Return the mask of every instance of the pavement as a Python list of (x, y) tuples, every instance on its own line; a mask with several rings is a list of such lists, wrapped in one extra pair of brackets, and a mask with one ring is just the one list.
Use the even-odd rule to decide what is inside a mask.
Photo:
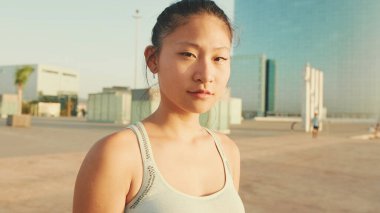
[[(242, 125), (232, 125), (230, 137), (239, 145), (241, 156), (241, 174), (240, 193), (247, 212), (264, 213), (282, 212), (286, 213), (343, 212), (376, 213), (380, 211), (380, 140), (362, 140), (354, 136), (368, 134), (369, 123), (327, 123), (318, 138), (312, 139), (310, 134), (304, 133), (298, 123), (293, 130), (290, 129), (291, 123), (282, 121), (244, 121)], [(0, 118), (0, 213), (47, 212), (71, 212), (73, 189), (77, 172), (84, 157), (90, 147), (99, 139), (110, 133), (123, 129), (123, 125), (103, 123), (90, 123), (78, 118), (33, 118), (31, 128), (13, 128), (5, 126), (5, 120)]]

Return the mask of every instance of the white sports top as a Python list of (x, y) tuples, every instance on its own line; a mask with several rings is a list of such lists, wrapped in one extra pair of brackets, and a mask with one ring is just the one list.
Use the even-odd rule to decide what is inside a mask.
[(169, 185), (160, 173), (154, 160), (150, 143), (147, 133), (142, 123), (140, 122), (128, 126), (137, 136), (143, 163), (143, 178), (141, 188), (137, 194), (125, 207), (124, 213), (243, 213), (245, 212), (243, 204), (233, 184), (233, 180), (230, 171), (227, 160), (223, 152), (222, 147), (218, 138), (212, 131), (206, 129), (213, 138), (219, 153), (223, 161), (225, 174), (225, 184), (222, 189), (210, 195), (199, 197), (186, 194), (179, 191)]

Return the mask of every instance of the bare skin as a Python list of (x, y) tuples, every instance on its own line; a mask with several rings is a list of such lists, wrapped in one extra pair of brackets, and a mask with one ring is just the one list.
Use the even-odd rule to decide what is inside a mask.
[(312, 132), (312, 136), (313, 138), (317, 138), (318, 134), (318, 130), (313, 128)]
[[(179, 27), (173, 32), (165, 37), (159, 54), (149, 57), (155, 51), (153, 47), (147, 47), (145, 54), (148, 66), (153, 73), (157, 73), (159, 77), (161, 100), (158, 110), (142, 122), (147, 130), (156, 163), (160, 172), (168, 183), (177, 190), (183, 193), (194, 196), (204, 196), (212, 194), (222, 189), (225, 183), (225, 176), (222, 160), (211, 136), (199, 125), (199, 114), (209, 110), (214, 103), (224, 94), (230, 71), (230, 64), (229, 59), (231, 40), (224, 23), (214, 16), (206, 15), (196, 15), (191, 17), (187, 23)], [(78, 174), (74, 196), (73, 212), (122, 212), (125, 206), (135, 197), (139, 190), (142, 182), (143, 168), (137, 139), (131, 130), (124, 130), (108, 136), (96, 143), (87, 155)], [(238, 191), (240, 175), (240, 156), (239, 151), (235, 143), (225, 135), (218, 134), (231, 168), (235, 187)], [(199, 89), (206, 90), (211, 93), (203, 97), (195, 97), (192, 92)]]

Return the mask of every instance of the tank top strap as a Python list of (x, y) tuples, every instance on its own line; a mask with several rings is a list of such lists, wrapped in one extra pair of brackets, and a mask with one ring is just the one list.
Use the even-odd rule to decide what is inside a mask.
[(215, 143), (219, 153), (220, 153), (222, 159), (230, 175), (232, 175), (232, 172), (230, 167), (229, 164), (228, 160), (224, 152), (221, 142), (219, 138), (213, 130), (209, 129), (204, 127), (206, 130), (212, 137)]
[(152, 150), (150, 142), (148, 135), (148, 134), (145, 128), (141, 122), (137, 122), (136, 125), (137, 128), (141, 134), (143, 145), (144, 150), (146, 157), (146, 158), (149, 163), (150, 164), (154, 163), (153, 153)]
[(140, 150), (141, 154), (142, 162), (143, 160), (144, 168), (148, 163), (149, 165), (149, 160), (151, 159), (151, 155), (148, 149), (149, 148), (147, 142), (146, 137), (143, 133), (143, 132), (140, 125), (139, 127), (139, 123), (134, 123), (136, 124), (131, 124), (126, 127), (130, 129), (134, 132), (135, 136), (136, 135)]
[(129, 208), (133, 209), (137, 207), (142, 200), (149, 192), (155, 181), (156, 173), (155, 175), (156, 172), (154, 168), (154, 162), (152, 158), (152, 153), (149, 141), (147, 137), (147, 134), (141, 122), (138, 122), (134, 124), (130, 124), (130, 125), (126, 127), (130, 129), (133, 131), (137, 138), (140, 150), (143, 166), (143, 175), (142, 184), (140, 189), (136, 196), (131, 202), (132, 203), (128, 204)]

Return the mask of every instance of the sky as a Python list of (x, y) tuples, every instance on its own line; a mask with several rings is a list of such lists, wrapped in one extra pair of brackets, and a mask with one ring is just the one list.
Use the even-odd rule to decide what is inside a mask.
[[(163, 9), (171, 4), (174, 0), (114, 0), (110, 1), (92, 0), (54, 0), (35, 0), (31, 1), (25, 0), (0, 0), (0, 65), (29, 64), (34, 64), (38, 63), (57, 66), (72, 69), (80, 74), (80, 98), (87, 98), (88, 93), (100, 92), (103, 87), (120, 86), (127, 86), (134, 87), (136, 40), (137, 31), (137, 68), (138, 72), (137, 81), (137, 88), (146, 87), (145, 72), (145, 63), (143, 57), (144, 47), (150, 44), (151, 31), (157, 17)], [(233, 0), (217, 0), (216, 2), (222, 7), (229, 16), (233, 16)], [(133, 16), (137, 8), (141, 17), (137, 24)]]

